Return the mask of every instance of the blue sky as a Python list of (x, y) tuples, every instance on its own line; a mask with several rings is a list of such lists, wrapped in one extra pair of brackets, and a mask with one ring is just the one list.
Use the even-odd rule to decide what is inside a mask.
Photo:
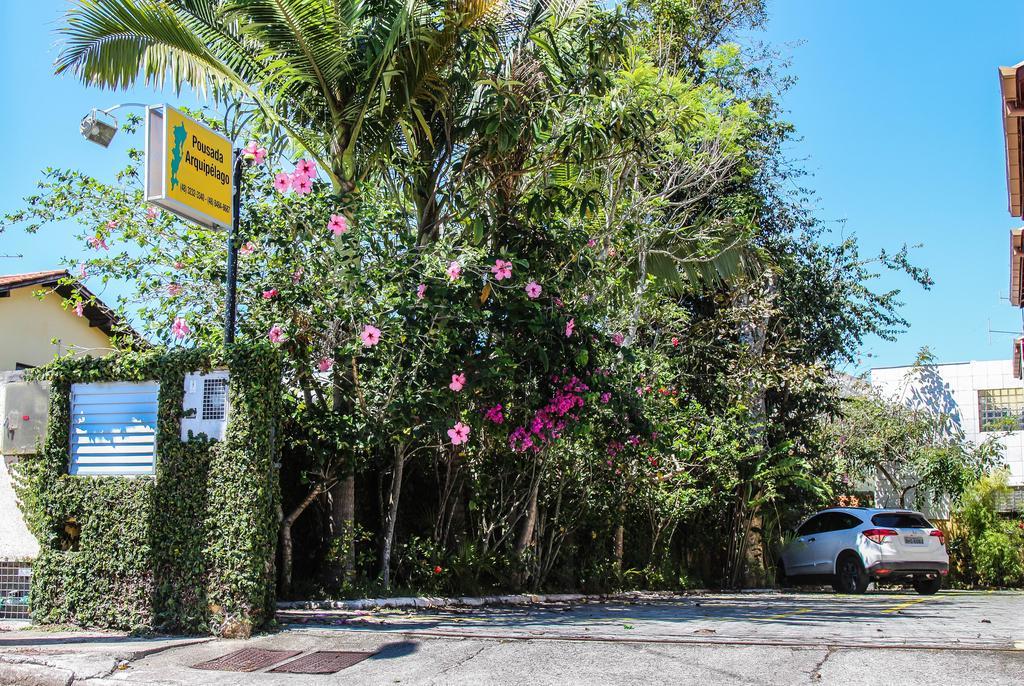
[[(803, 184), (815, 189), (818, 215), (846, 235), (857, 234), (866, 254), (921, 242), (914, 259), (930, 269), (937, 285), (927, 293), (905, 278), (886, 278), (879, 286), (903, 288), (910, 328), (897, 342), (869, 341), (862, 367), (909, 363), (920, 346), (929, 345), (941, 361), (1007, 358), (1012, 336), (988, 333), (991, 329), (1020, 330), (1021, 313), (1008, 304), (1008, 230), (1021, 224), (1008, 215), (996, 66), (1024, 61), (1024, 3), (1014, 0), (965, 3), (960, 0), (906, 1), (770, 0), (770, 23), (763, 37), (790, 58), (797, 84), (785, 95), (784, 104), (801, 137), (789, 151), (813, 174)], [(123, 161), (126, 147), (143, 143), (121, 133), (107, 150), (84, 141), (77, 132), (79, 119), (92, 107), (128, 101), (182, 101), (170, 94), (105, 92), (84, 87), (71, 78), (53, 78), (51, 65), (58, 52), (53, 28), (65, 4), (62, 0), (0, 3), (0, 22), (9, 29), (0, 45), (2, 101), (0, 119), (6, 164), (0, 165), (0, 213), (16, 209), (22, 197), (32, 191), (40, 169), (49, 165), (71, 165), (109, 179)], [(72, 237), (73, 227), (55, 226), (33, 237), (13, 228), (0, 235), (0, 254), (24, 254), (20, 259), (0, 258), (0, 274), (54, 268), (61, 257), (79, 255), (83, 249)]]

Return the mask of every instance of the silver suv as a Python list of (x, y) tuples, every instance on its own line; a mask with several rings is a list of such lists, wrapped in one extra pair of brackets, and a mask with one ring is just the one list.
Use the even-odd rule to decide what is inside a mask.
[(943, 578), (948, 572), (948, 556), (942, 531), (932, 526), (921, 513), (901, 509), (831, 508), (814, 514), (805, 520), (796, 531), (793, 539), (783, 547), (778, 564), (777, 576), (780, 583), (831, 580), (836, 592), (862, 594), (872, 581), (896, 582), (910, 581), (917, 592), (923, 594), (935, 594), (941, 587)]

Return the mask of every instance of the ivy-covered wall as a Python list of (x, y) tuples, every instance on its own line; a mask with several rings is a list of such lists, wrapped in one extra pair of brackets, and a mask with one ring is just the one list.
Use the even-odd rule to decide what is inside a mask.
[[(52, 380), (48, 436), (40, 454), (16, 464), (19, 497), (29, 526), (42, 547), (34, 566), (31, 599), (33, 621), (44, 624), (61, 623), (129, 630), (152, 630), (244, 636), (274, 617), (275, 559), (280, 496), (274, 443), (280, 398), (280, 364), (273, 349), (235, 346), (224, 353), (197, 350), (125, 352), (98, 359), (63, 359), (36, 371), (35, 376)], [(160, 382), (155, 477), (86, 477), (69, 475), (70, 387), (75, 382), (156, 380)], [(185, 373), (228, 367), (230, 411), (224, 442), (195, 437), (183, 443), (180, 436)]]

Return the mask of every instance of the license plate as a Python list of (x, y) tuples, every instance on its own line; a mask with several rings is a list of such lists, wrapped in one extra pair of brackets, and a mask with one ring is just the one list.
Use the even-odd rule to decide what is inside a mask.
[(924, 538), (920, 536), (905, 536), (904, 540), (906, 544), (915, 545), (924, 545)]

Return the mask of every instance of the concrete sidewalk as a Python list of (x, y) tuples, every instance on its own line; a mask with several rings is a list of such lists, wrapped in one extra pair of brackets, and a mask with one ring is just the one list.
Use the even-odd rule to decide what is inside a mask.
[[(184, 638), (138, 639), (115, 633), (14, 631), (0, 634), (0, 684), (284, 686), (311, 683), (326, 685), (405, 684), (634, 684), (641, 686), (666, 683), (751, 684), (984, 684), (990, 686), (1024, 682), (1024, 593), (953, 592), (925, 597), (910, 593), (872, 593), (862, 596), (809, 593), (767, 594), (714, 594), (682, 598), (647, 598), (630, 602), (564, 602), (525, 606), (359, 610), (294, 609), (278, 612), (283, 630), (242, 641)], [(304, 675), (273, 673), (273, 664), (250, 673), (197, 670), (193, 666), (243, 648), (292, 651), (305, 655), (320, 651), (372, 652), (373, 656), (334, 674)]]

